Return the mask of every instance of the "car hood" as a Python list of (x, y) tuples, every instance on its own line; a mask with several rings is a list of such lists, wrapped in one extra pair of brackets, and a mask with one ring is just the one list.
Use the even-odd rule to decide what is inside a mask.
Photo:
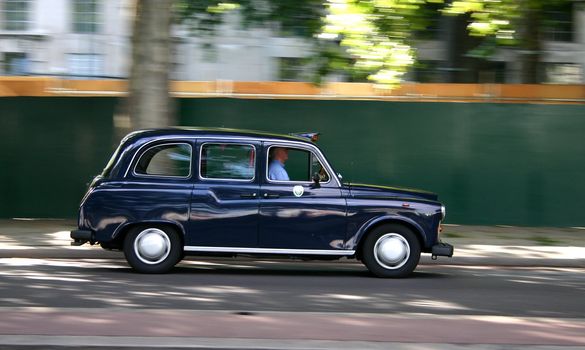
[(394, 199), (399, 198), (419, 199), (437, 201), (438, 199), (438, 195), (434, 193), (426, 191), (415, 189), (394, 187), (373, 185), (348, 183), (343, 185), (349, 189), (351, 196), (355, 198), (390, 198)]

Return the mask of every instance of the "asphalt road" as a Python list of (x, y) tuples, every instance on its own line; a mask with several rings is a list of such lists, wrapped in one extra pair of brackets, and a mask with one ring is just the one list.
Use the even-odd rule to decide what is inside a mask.
[(526, 317), (583, 318), (585, 314), (585, 269), (442, 266), (429, 265), (419, 266), (412, 277), (405, 279), (381, 279), (372, 277), (362, 265), (355, 263), (323, 262), (299, 262), (268, 260), (185, 260), (171, 273), (163, 275), (145, 275), (134, 273), (123, 260), (80, 260), (0, 259), (0, 307), (90, 308), (210, 310), (225, 310), (237, 313), (251, 313), (267, 311), (396, 314), (471, 315), (489, 315)]
[(184, 261), (168, 275), (146, 275), (135, 273), (121, 259), (51, 259), (9, 258), (0, 260), (0, 349), (142, 348), (255, 349), (413, 349), (414, 343), (422, 349), (522, 349), (579, 349), (585, 348), (585, 269), (478, 266), (421, 265), (409, 279), (375, 279), (360, 263), (342, 262), (294, 262), (285, 260), (215, 259)]

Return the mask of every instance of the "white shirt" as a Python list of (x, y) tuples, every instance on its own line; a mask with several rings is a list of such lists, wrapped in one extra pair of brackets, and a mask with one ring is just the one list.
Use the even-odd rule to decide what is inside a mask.
[(276, 160), (272, 160), (269, 165), (269, 179), (271, 180), (284, 181), (288, 181), (290, 180), (287, 172), (284, 167), (284, 166), (280, 161)]

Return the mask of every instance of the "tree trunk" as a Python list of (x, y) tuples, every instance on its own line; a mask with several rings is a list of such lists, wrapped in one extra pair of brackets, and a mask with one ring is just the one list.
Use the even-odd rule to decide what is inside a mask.
[(469, 57), (469, 52), (481, 43), (481, 39), (470, 35), (467, 28), (470, 18), (469, 14), (455, 16), (443, 16), (442, 20), (443, 32), (443, 42), (446, 48), (446, 59), (443, 63), (442, 70), (442, 82), (449, 83), (478, 83), (478, 59), (473, 57)]
[(521, 44), (521, 83), (528, 84), (536, 84), (542, 82), (542, 73), (539, 66), (541, 54), (540, 26), (539, 26), (542, 7), (538, 6), (539, 1), (524, 1), (524, 16), (523, 20), (524, 25), (522, 29)]
[(172, 0), (137, 0), (132, 39), (132, 58), (129, 82), (129, 93), (126, 106), (130, 121), (130, 128), (134, 130), (139, 129), (163, 127), (176, 124), (169, 94), (169, 72), (171, 68), (171, 10)]

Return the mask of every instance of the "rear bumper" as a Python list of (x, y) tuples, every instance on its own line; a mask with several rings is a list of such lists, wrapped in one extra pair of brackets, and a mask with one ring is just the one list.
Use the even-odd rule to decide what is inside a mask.
[(432, 255), (433, 257), (442, 256), (452, 257), (454, 252), (454, 247), (451, 245), (447, 243), (440, 242), (432, 247)]
[(75, 230), (71, 231), (70, 236), (73, 240), (74, 241), (70, 244), (74, 246), (79, 246), (89, 242), (92, 244), (96, 241), (95, 240), (94, 234), (92, 231), (88, 230)]

